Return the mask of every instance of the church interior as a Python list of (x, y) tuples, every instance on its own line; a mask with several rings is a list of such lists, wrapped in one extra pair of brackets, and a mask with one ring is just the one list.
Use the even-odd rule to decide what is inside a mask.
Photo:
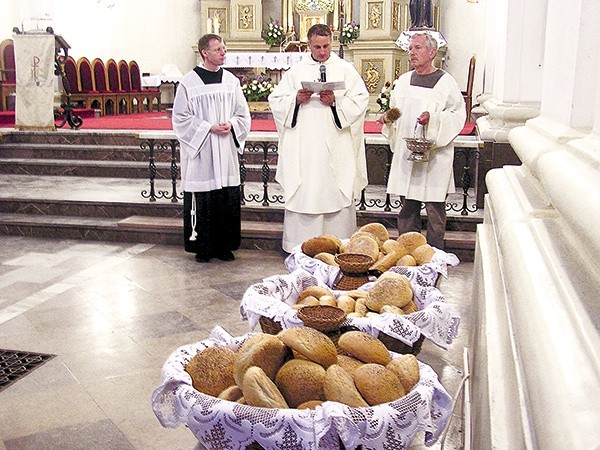
[[(179, 0), (176, 7), (164, 0), (85, 0), (70, 3), (36, 0), (7, 0), (0, 3), (0, 433), (0, 449), (162, 449), (279, 448), (591, 449), (600, 447), (600, 274), (594, 259), (600, 250), (599, 209), (593, 192), (600, 192), (600, 51), (595, 44), (600, 12), (597, 0), (529, 2), (525, 0)], [(445, 346), (428, 336), (413, 353), (421, 364), (431, 369), (445, 394), (433, 400), (429, 423), (414, 415), (410, 440), (400, 442), (391, 424), (391, 437), (374, 437), (372, 446), (343, 434), (331, 441), (332, 420), (319, 443), (243, 442), (244, 433), (259, 435), (253, 420), (245, 420), (233, 436), (198, 431), (202, 415), (218, 415), (193, 395), (164, 387), (166, 364), (182, 347), (212, 338), (228, 339), (263, 330), (242, 307), (252, 287), (291, 272), (289, 256), (281, 249), (283, 210), (281, 190), (274, 180), (278, 138), (265, 95), (246, 92), (253, 123), (240, 163), (242, 175), (242, 243), (234, 261), (199, 264), (182, 249), (182, 194), (179, 190), (178, 143), (172, 129), (171, 112), (179, 80), (199, 63), (198, 38), (207, 32), (221, 35), (227, 46), (226, 68), (246, 83), (275, 83), (307, 53), (306, 32), (315, 22), (329, 25), (333, 35), (333, 52), (354, 65), (370, 94), (365, 123), (365, 146), (369, 183), (357, 203), (358, 226), (379, 222), (396, 238), (399, 199), (385, 192), (392, 151), (377, 122), (393, 80), (411, 69), (406, 46), (411, 33), (426, 31), (439, 41), (435, 65), (455, 77), (466, 103), (467, 122), (454, 141), (454, 175), (457, 191), (446, 199), (448, 218), (444, 253), (453, 257), (439, 266), (432, 286), (460, 320)], [(47, 57), (22, 71), (28, 44), (37, 46)], [(166, 426), (164, 418), (186, 407), (194, 413)], [(160, 404), (159, 392), (174, 401)], [(357, 425), (353, 431), (362, 437), (366, 431)], [(236, 420), (224, 419), (228, 431)]]

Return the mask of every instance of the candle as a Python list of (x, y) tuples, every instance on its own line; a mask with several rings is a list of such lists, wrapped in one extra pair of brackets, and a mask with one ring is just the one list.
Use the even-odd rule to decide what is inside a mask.
[(210, 18), (207, 19), (207, 23), (206, 32), (208, 33), (212, 33), (212, 19)]
[(212, 20), (214, 20), (214, 33), (218, 35), (219, 33), (220, 25), (220, 21), (218, 17), (216, 17)]

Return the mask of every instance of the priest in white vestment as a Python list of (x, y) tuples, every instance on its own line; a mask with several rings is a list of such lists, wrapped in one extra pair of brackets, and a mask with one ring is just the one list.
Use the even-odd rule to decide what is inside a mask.
[[(451, 75), (433, 65), (437, 50), (437, 41), (428, 33), (417, 33), (411, 37), (409, 49), (410, 62), (414, 70), (401, 75), (396, 81), (390, 97), (390, 108), (396, 108), (402, 113), (398, 120), (393, 121), (389, 110), (378, 119), (383, 124), (382, 133), (388, 137), (393, 156), (388, 182), (387, 193), (401, 196), (403, 203), (398, 219), (398, 230), (400, 234), (410, 231), (422, 232), (420, 213), (424, 202), (427, 214), (427, 240), (429, 244), (443, 250), (446, 222), (445, 202), (447, 194), (455, 192), (453, 170), (454, 150), (453, 141), (463, 128), (466, 120), (465, 104), (459, 87)], [(410, 150), (406, 146), (405, 138), (420, 137), (424, 129), (426, 138), (435, 141), (434, 146), (429, 152), (429, 161), (409, 161)]]
[[(276, 180), (283, 188), (285, 204), (284, 229), (282, 247), (287, 253), (308, 239), (323, 234), (333, 234), (341, 238), (348, 238), (356, 229), (356, 213), (354, 201), (367, 184), (367, 175), (364, 142), (364, 120), (369, 98), (364, 82), (352, 64), (331, 53), (331, 31), (327, 25), (317, 24), (310, 28), (307, 36), (310, 53), (288, 70), (269, 97), (269, 102), (279, 134), (279, 153)], [(303, 88), (302, 82), (320, 82), (341, 82), (342, 88), (317, 92)]]
[(233, 251), (239, 248), (241, 237), (241, 221), (240, 176), (238, 154), (243, 153), (245, 140), (250, 130), (251, 120), (247, 102), (243, 94), (239, 79), (229, 72), (222, 69), (226, 51), (221, 36), (208, 34), (200, 38), (198, 48), (203, 60), (202, 64), (186, 74), (179, 84), (174, 102), (172, 119), (174, 131), (180, 143), (182, 189), (184, 193), (184, 243), (186, 251), (196, 253), (197, 262), (208, 262), (212, 258), (229, 261), (234, 259)]

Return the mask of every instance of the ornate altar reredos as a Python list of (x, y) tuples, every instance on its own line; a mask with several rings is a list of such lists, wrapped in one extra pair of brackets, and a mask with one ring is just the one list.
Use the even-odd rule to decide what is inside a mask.
[[(440, 31), (440, 13), (439, 0), (361, 0), (357, 2), (350, 0), (276, 0), (272, 3), (267, 0), (201, 0), (202, 33), (211, 32), (220, 34), (226, 41), (229, 52), (255, 52), (278, 51), (284, 48), (270, 48), (262, 38), (262, 29), (270, 19), (279, 21), (288, 34), (288, 41), (305, 41), (308, 29), (315, 23), (327, 23), (333, 28), (335, 41), (342, 24), (358, 18), (361, 34), (356, 41), (344, 48), (344, 58), (352, 62), (364, 79), (371, 97), (370, 109), (375, 112), (380, 108), (375, 102), (386, 81), (391, 81), (410, 69), (408, 53), (395, 42), (403, 32), (427, 29), (433, 31)], [(435, 63), (440, 68), (446, 51), (446, 46), (439, 48)], [(352, 4), (359, 4), (359, 11), (353, 11)], [(334, 41), (334, 51), (339, 51), (339, 44)]]

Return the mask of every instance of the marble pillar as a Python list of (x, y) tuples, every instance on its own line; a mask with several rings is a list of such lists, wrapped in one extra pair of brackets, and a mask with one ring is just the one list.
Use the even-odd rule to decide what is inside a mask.
[[(573, 0), (566, 6), (561, 0), (548, 0), (543, 10), (544, 46), (542, 72), (539, 78), (540, 114), (508, 132), (508, 141), (522, 162), (521, 166), (508, 166), (490, 171), (486, 179), (489, 191), (485, 199), (485, 222), (478, 226), (475, 260), (474, 290), (477, 325), (471, 339), (471, 398), (477, 399), (477, 410), (471, 417), (471, 448), (541, 448), (545, 449), (596, 448), (600, 440), (600, 317), (600, 276), (596, 261), (600, 246), (600, 207), (595, 196), (600, 190), (600, 66), (600, 49), (595, 44), (595, 32), (600, 24), (600, 11), (595, 0)], [(505, 94), (528, 83), (527, 71), (517, 70), (516, 87), (506, 86)], [(507, 33), (505, 47), (514, 40)]]

